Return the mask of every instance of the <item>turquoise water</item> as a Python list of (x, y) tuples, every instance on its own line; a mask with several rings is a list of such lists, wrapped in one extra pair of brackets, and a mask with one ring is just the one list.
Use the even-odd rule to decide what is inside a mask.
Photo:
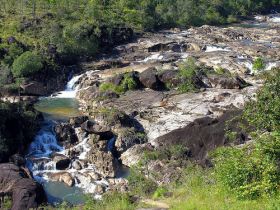
[(72, 98), (52, 98), (48, 97), (40, 100), (35, 106), (36, 109), (44, 114), (45, 118), (49, 119), (58, 120), (66, 120), (70, 117), (81, 115), (78, 109), (79, 107), (78, 101)]
[(52, 204), (58, 204), (64, 201), (65, 202), (72, 203), (70, 204), (77, 205), (82, 204), (86, 201), (86, 197), (83, 193), (81, 189), (76, 187), (69, 187), (64, 184), (60, 182), (45, 182), (43, 185), (44, 188), (47, 195), (48, 202)]

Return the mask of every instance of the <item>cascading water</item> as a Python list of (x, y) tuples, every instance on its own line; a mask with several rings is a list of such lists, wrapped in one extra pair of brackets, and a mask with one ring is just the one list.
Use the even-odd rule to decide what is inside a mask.
[(56, 168), (56, 164), (51, 157), (54, 154), (65, 154), (65, 149), (58, 144), (54, 130), (55, 125), (57, 120), (61, 121), (69, 117), (77, 115), (78, 111), (78, 106), (74, 99), (78, 88), (76, 84), (82, 75), (73, 77), (68, 83), (65, 90), (46, 98), (42, 98), (35, 107), (45, 115), (45, 119), (40, 130), (35, 137), (33, 142), (30, 145), (26, 156), (27, 166), (32, 173), (34, 178), (44, 186), (48, 199), (49, 203), (55, 203), (63, 201), (67, 201), (76, 204), (83, 202), (83, 190), (76, 187), (68, 187), (62, 183), (51, 182), (49, 178), (49, 174), (53, 174), (59, 172)]
[(75, 98), (78, 88), (78, 84), (77, 86), (76, 84), (78, 81), (83, 75), (82, 73), (81, 75), (75, 76), (67, 83), (66, 88), (64, 91), (59, 92), (55, 94), (54, 93), (52, 97), (59, 98)]

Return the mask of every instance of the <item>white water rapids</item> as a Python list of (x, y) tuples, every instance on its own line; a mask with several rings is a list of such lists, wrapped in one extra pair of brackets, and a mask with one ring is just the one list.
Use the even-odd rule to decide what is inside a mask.
[[(87, 153), (90, 149), (90, 147), (87, 143), (88, 138), (83, 136), (83, 140), (74, 147), (80, 151), (80, 154), (76, 160), (71, 160), (70, 166), (64, 170), (58, 170), (56, 167), (56, 162), (53, 161), (53, 156), (58, 155), (67, 156), (67, 150), (58, 144), (54, 130), (56, 123), (54, 120), (56, 116), (52, 116), (44, 121), (40, 130), (35, 137), (33, 142), (30, 145), (26, 156), (27, 166), (32, 173), (35, 180), (43, 184), (47, 195), (49, 203), (57, 203), (62, 201), (66, 201), (74, 204), (78, 204), (84, 202), (83, 193), (95, 193), (97, 183), (108, 187), (108, 183), (104, 180), (94, 181), (90, 180), (88, 174), (95, 172), (94, 166), (89, 164), (81, 170), (73, 169), (73, 162), (77, 160), (82, 160), (86, 158)], [(51, 104), (58, 101), (63, 101), (62, 105), (65, 103), (64, 100), (68, 100), (65, 102), (69, 104), (69, 100), (74, 100), (76, 94), (78, 89), (77, 83), (82, 75), (78, 75), (73, 77), (67, 84), (65, 90), (46, 98), (41, 99)], [(67, 173), (72, 176), (75, 183), (73, 187), (69, 187), (59, 182), (53, 182), (51, 176), (60, 173)], [(94, 197), (98, 198), (101, 196), (97, 194)]]

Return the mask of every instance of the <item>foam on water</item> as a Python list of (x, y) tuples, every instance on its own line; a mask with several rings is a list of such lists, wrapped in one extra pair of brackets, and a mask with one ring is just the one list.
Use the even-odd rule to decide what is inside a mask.
[(66, 88), (64, 91), (61, 91), (53, 95), (55, 96), (52, 97), (57, 98), (75, 98), (76, 94), (78, 90), (78, 86), (75, 86), (78, 81), (83, 75), (83, 74), (75, 76), (67, 83)]
[(207, 46), (205, 52), (210, 52), (223, 51), (227, 51), (228, 52), (232, 50), (229, 49), (224, 47), (214, 46)]
[(271, 22), (276, 23), (280, 23), (280, 18), (278, 15), (277, 17), (273, 17), (268, 20)]
[(153, 54), (148, 57), (144, 59), (144, 62), (147, 62), (153, 60), (162, 60), (164, 58), (163, 55), (159, 54), (161, 53), (155, 53), (157, 54)]

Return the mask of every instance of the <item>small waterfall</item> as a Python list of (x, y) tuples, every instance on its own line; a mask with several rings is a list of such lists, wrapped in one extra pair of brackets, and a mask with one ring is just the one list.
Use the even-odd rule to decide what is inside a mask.
[(26, 155), (27, 163), (27, 167), (32, 171), (34, 175), (36, 175), (41, 172), (46, 171), (51, 171), (56, 169), (55, 167), (55, 163), (51, 160), (50, 156), (54, 153), (62, 152), (64, 150), (63, 147), (59, 146), (57, 142), (55, 134), (53, 130), (54, 123), (52, 122), (45, 122), (41, 129), (36, 136), (34, 140), (29, 147), (28, 154)]
[(78, 88), (78, 85), (75, 84), (79, 81), (78, 80), (84, 75), (82, 74), (80, 75), (79, 75), (72, 77), (72, 79), (67, 83), (66, 88), (64, 91), (61, 91), (53, 95), (55, 96), (52, 97), (59, 98), (75, 98)]

